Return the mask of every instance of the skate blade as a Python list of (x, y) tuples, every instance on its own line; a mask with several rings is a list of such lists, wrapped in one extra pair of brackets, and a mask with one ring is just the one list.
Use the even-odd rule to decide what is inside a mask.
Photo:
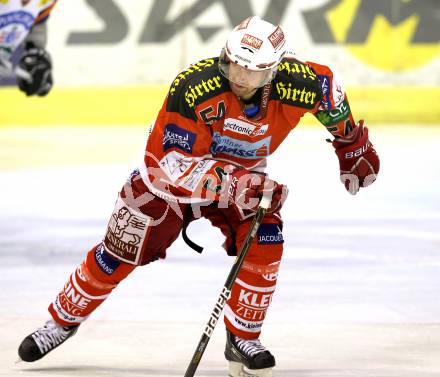
[(230, 361), (229, 364), (229, 372), (228, 376), (231, 377), (273, 377), (272, 368), (253, 370), (248, 369), (241, 363)]

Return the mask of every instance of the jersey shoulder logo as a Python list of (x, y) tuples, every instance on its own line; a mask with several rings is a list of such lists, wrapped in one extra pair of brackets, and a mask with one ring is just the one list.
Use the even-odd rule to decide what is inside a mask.
[(321, 101), (322, 97), (322, 89), (317, 75), (312, 67), (294, 58), (284, 58), (278, 66), (278, 73), (275, 79), (274, 86), (275, 90), (272, 91), (271, 99), (275, 99), (281, 100), (282, 103), (293, 106), (296, 106), (308, 109), (313, 109), (317, 102)]
[(186, 102), (190, 108), (194, 108), (197, 103), (217, 95), (224, 85), (222, 78), (223, 77), (220, 74), (209, 77), (192, 80), (185, 91), (184, 96)]
[(292, 57), (288, 57), (283, 59), (278, 66), (278, 74), (290, 76), (297, 80), (303, 80), (315, 82), (317, 81), (317, 76), (315, 72), (311, 66), (300, 61)]
[(220, 94), (229, 90), (226, 80), (221, 74), (218, 68), (218, 58), (210, 58), (198, 62), (192, 65), (178, 75), (172, 83), (169, 92), (167, 106), (167, 111), (177, 112), (190, 119), (197, 120), (194, 109), (198, 106), (197, 105)]
[(205, 59), (191, 65), (187, 68), (178, 74), (172, 83), (169, 91), (169, 95), (173, 96), (180, 87), (184, 86), (186, 82), (198, 73), (205, 72), (211, 68), (211, 67), (215, 67), (217, 63), (217, 59), (213, 58), (208, 58), (210, 59)]

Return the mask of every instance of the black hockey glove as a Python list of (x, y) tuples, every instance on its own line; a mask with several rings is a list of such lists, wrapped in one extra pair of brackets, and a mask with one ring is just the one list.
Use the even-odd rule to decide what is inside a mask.
[(17, 72), (24, 72), (21, 74), (17, 74), (17, 83), (20, 89), (28, 96), (35, 95), (44, 96), (51, 90), (53, 82), (51, 70), (52, 70), (52, 65), (50, 55), (43, 49), (30, 44), (28, 44), (19, 62)]

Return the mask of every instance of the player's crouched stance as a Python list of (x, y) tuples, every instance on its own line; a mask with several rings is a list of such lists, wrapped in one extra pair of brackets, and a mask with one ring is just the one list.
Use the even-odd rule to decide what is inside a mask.
[[(76, 333), (80, 324), (68, 326), (69, 322), (83, 321), (109, 294), (116, 284), (112, 285), (95, 271), (88, 270), (97, 267), (94, 261), (100, 263), (104, 258), (107, 267), (124, 268), (116, 280), (122, 280), (134, 267), (120, 264), (107, 255), (102, 243), (89, 252), (87, 258), (70, 277), (64, 288), (55, 301), (50, 305), (49, 310), (54, 317), (24, 339), (20, 345), (18, 352), (21, 360), (28, 362), (37, 361), (59, 346)], [(219, 223), (225, 214), (229, 214), (228, 219), (234, 224), (242, 223), (243, 216), (250, 220), (256, 212), (263, 193), (270, 192), (272, 196), (271, 204), (267, 210), (266, 227), (279, 229), (274, 233), (269, 233), (269, 237), (281, 237), (280, 233), (279, 212), (287, 197), (288, 191), (286, 187), (277, 183), (261, 173), (252, 173), (245, 169), (227, 165), (224, 170), (220, 199), (208, 206), (201, 208), (201, 215), (219, 227), (224, 233), (228, 227), (226, 223)], [(226, 338), (225, 357), (230, 363), (229, 375), (233, 377), (242, 377), (249, 376), (268, 377), (272, 376), (271, 370), (275, 363), (275, 358), (261, 343), (258, 338), (248, 339), (233, 334), (230, 330), (226, 329)], [(139, 175), (139, 171), (134, 171), (119, 196), (127, 201), (121, 208), (117, 203), (110, 224), (114, 219), (116, 227), (109, 225), (113, 230), (122, 229), (127, 230), (130, 223), (140, 225), (143, 217), (132, 218), (135, 205), (124, 205), (131, 202), (128, 197), (138, 198), (140, 193), (145, 196), (152, 214), (156, 219), (163, 211), (165, 200), (154, 196), (149, 192)], [(179, 216), (173, 216), (157, 223), (156, 237), (159, 241), (164, 231)], [(279, 267), (280, 247), (272, 247), (273, 255), (266, 257), (271, 264), (277, 264), (264, 272), (273, 272)], [(145, 255), (151, 255), (152, 251), (165, 251), (153, 241), (149, 248), (144, 249)], [(236, 248), (232, 243), (231, 234), (227, 234), (226, 246), (229, 251)], [(268, 306), (271, 294), (269, 293), (258, 305)], [(269, 281), (270, 287), (264, 288), (269, 292), (273, 290), (274, 277), (270, 276)], [(263, 268), (259, 265), (247, 264), (245, 269)], [(145, 259), (149, 262), (156, 260), (157, 256)], [(173, 241), (180, 231), (180, 227), (172, 237)], [(239, 238), (241, 233), (239, 230), (234, 236)], [(239, 299), (232, 294), (231, 301)], [(233, 307), (233, 302), (228, 302), (228, 307)], [(254, 300), (259, 300), (256, 294), (253, 294)], [(261, 311), (260, 316), (264, 318), (265, 312)], [(245, 279), (245, 274), (241, 274), (240, 278)], [(223, 212), (219, 216), (219, 206)], [(86, 310), (77, 310), (83, 306)], [(68, 301), (73, 308), (69, 308)], [(71, 310), (69, 315), (66, 310)], [(261, 326), (258, 322), (256, 327)]]
[(271, 377), (276, 358), (259, 342), (260, 335), (275, 289), (283, 252), (283, 224), (280, 213), (288, 189), (262, 174), (267, 159), (279, 146), (306, 113), (314, 114), (334, 137), (332, 144), (339, 159), (341, 179), (349, 193), (354, 194), (374, 181), (379, 170), (379, 159), (369, 139), (368, 131), (363, 122), (354, 121), (344, 90), (330, 68), (313, 62), (302, 62), (286, 52), (286, 43), (282, 29), (256, 17), (250, 17), (234, 28), (219, 56), (199, 61), (180, 73), (173, 82), (148, 139), (144, 162), (130, 177), (120, 192), (103, 241), (89, 251), (85, 259), (72, 274), (49, 308), (52, 319), (25, 339), (19, 347), (19, 356), (26, 361), (37, 361), (75, 334), (79, 326), (135, 268), (166, 257), (166, 250), (181, 234), (189, 245), (185, 230), (189, 222), (204, 217), (223, 232), (227, 254), (235, 257), (246, 240), (263, 191), (273, 191), (272, 201), (252, 242), (248, 244), (248, 252), (223, 304), (227, 336), (225, 355), (230, 364), (229, 374), (233, 377)]

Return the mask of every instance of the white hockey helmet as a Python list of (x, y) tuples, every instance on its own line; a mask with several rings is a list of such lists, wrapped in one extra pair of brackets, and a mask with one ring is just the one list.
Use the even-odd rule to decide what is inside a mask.
[[(278, 65), (282, 59), (286, 51), (286, 43), (283, 31), (280, 26), (273, 25), (257, 16), (247, 18), (232, 30), (221, 53), (219, 61), (219, 68), (222, 74), (229, 80), (237, 84), (255, 87), (261, 87), (270, 81), (275, 77)], [(231, 62), (245, 69), (247, 76), (247, 82), (243, 77), (239, 78), (231, 72)]]

